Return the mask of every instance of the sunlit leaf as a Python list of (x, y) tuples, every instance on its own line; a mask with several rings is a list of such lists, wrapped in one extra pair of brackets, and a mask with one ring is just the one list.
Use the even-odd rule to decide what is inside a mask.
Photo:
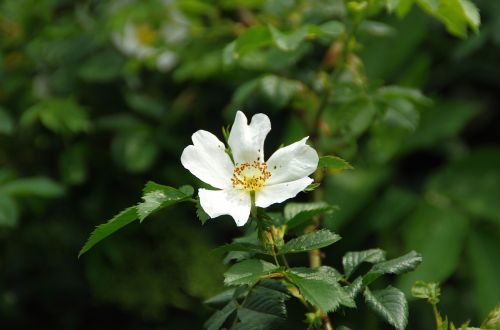
[(291, 240), (287, 242), (284, 246), (279, 249), (278, 254), (296, 253), (305, 252), (311, 250), (325, 247), (334, 243), (341, 239), (340, 236), (326, 229), (322, 229), (301, 236), (297, 238)]

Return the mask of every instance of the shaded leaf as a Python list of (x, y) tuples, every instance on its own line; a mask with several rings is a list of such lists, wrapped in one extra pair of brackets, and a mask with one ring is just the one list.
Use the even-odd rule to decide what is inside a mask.
[(342, 260), (343, 265), (346, 278), (349, 277), (356, 269), (360, 265), (364, 262), (371, 263), (378, 263), (386, 260), (385, 257), (385, 251), (378, 249), (370, 249), (368, 250), (352, 252), (347, 252), (344, 256)]
[(422, 261), (422, 257), (418, 252), (412, 251), (404, 255), (397, 258), (375, 264), (371, 269), (368, 274), (365, 275), (363, 279), (364, 284), (367, 285), (375, 280), (384, 274), (402, 274), (410, 271), (416, 268)]
[(453, 274), (459, 264), (464, 243), (469, 227), (467, 218), (455, 209), (446, 207), (438, 207), (425, 203), (421, 203), (407, 221), (404, 236), (406, 243), (406, 248), (417, 250), (422, 256), (423, 262), (414, 272), (405, 275), (398, 279), (398, 286), (408, 294), (414, 282), (418, 280), (422, 280), (431, 282), (438, 281), (445, 281), (449, 276)]
[(206, 321), (204, 325), (207, 330), (217, 330), (221, 329), (222, 326), (228, 317), (236, 310), (238, 306), (236, 302), (232, 300), (222, 309), (217, 311)]
[(323, 214), (329, 214), (338, 208), (325, 202), (298, 203), (292, 202), (291, 203), (287, 203), (284, 209), (284, 214), (286, 223), (289, 229), (295, 228), (299, 226), (305, 222), (311, 219), (315, 216)]
[(63, 186), (51, 179), (47, 177), (30, 177), (26, 178), (22, 178), (11, 181), (4, 184), (0, 187), (0, 193), (11, 196), (16, 197), (33, 196), (40, 197), (53, 198), (61, 196), (65, 190)]
[(384, 289), (371, 292), (368, 288), (365, 289), (364, 294), (365, 300), (368, 306), (390, 324), (399, 330), (405, 329), (408, 321), (408, 305), (404, 294), (399, 290), (390, 286)]
[(323, 156), (319, 158), (318, 168), (325, 168), (330, 171), (334, 173), (336, 173), (340, 172), (344, 170), (349, 170), (354, 168), (348, 163), (348, 162), (343, 159), (339, 157), (333, 156)]
[(337, 283), (339, 274), (332, 267), (322, 266), (316, 269), (304, 268), (293, 268), (289, 270), (289, 276), (297, 286), (305, 299), (322, 310), (329, 312), (335, 311), (341, 304), (350, 307), (355, 306), (354, 302), (346, 291)]
[(0, 227), (15, 227), (18, 221), (19, 213), (18, 207), (15, 202), (10, 196), (0, 195)]
[(263, 275), (268, 275), (274, 271), (279, 269), (276, 265), (262, 260), (250, 259), (249, 260), (245, 260), (234, 265), (230, 268), (224, 273), (224, 283), (231, 286), (236, 285), (245, 285), (243, 284), (251, 285), (255, 283), (260, 280)]

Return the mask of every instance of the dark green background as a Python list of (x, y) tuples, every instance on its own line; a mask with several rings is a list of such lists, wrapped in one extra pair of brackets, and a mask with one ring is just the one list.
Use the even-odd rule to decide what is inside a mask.
[[(211, 312), (202, 301), (222, 289), (223, 260), (210, 254), (210, 250), (242, 233), (228, 216), (200, 224), (192, 207), (183, 204), (123, 229), (77, 260), (77, 254), (93, 227), (139, 200), (144, 182), (151, 180), (167, 185), (200, 184), (180, 165), (180, 155), (195, 130), (206, 129), (222, 137), (220, 127), (230, 124), (237, 108), (250, 115), (262, 111), (270, 116), (273, 127), (266, 145), (268, 151), (305, 135), (293, 102), (294, 86), (253, 90), (246, 96), (239, 86), (267, 74), (307, 81), (323, 59), (327, 44), (311, 44), (296, 54), (299, 60), (277, 54), (264, 64), (223, 66), (223, 48), (234, 39), (252, 12), (258, 22), (286, 26), (297, 10), (295, 1), (276, 1), (273, 5), (250, 1), (186, 2), (182, 8), (191, 29), (187, 39), (171, 47), (177, 54), (179, 63), (168, 72), (157, 71), (154, 61), (124, 56), (114, 45), (111, 37), (129, 16), (147, 20), (153, 26), (162, 20), (157, 2), (135, 2), (122, 12), (110, 11), (109, 4), (96, 1), (7, 0), (0, 3), (0, 329), (199, 329)], [(415, 131), (400, 121), (382, 123), (378, 116), (367, 115), (363, 104), (346, 102), (347, 112), (332, 103), (326, 111), (326, 122), (346, 134), (331, 142), (336, 153), (350, 161), (356, 170), (329, 177), (324, 185), (327, 200), (341, 207), (324, 225), (338, 232), (344, 239), (326, 250), (326, 264), (337, 267), (345, 251), (381, 247), (392, 258), (413, 249), (423, 253), (424, 263), (414, 272), (390, 282), (407, 291), (415, 279), (443, 282), (442, 311), (457, 323), (471, 319), (476, 326), (500, 299), (499, 229), (500, 213), (500, 98), (500, 3), (490, 0), (475, 1), (482, 15), (481, 33), (462, 40), (448, 34), (442, 25), (415, 7), (403, 20), (383, 14), (371, 18), (385, 23), (378, 37), (371, 27), (359, 32), (359, 51), (371, 89), (383, 83), (418, 88), (433, 100), (432, 105), (418, 107)], [(332, 319), (334, 325), (346, 324), (355, 329), (388, 329), (360, 300), (359, 309), (342, 312)], [(430, 329), (433, 325), (431, 308), (421, 301), (410, 302), (410, 329)], [(314, 1), (306, 15), (328, 15), (330, 1)], [(301, 306), (290, 304), (293, 323), (289, 328), (301, 328)], [(305, 255), (292, 261), (304, 265)]]

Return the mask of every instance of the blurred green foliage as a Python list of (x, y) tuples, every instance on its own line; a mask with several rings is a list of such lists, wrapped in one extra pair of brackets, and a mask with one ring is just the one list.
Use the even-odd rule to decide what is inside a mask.
[[(463, 41), (448, 34), (464, 37), (468, 29), (477, 30), (478, 18), (468, 0), (440, 1), (368, 1), (368, 10), (358, 1), (323, 0), (305, 1), (132, 1), (6, 0), (0, 4), (0, 326), (7, 329), (45, 328), (160, 328), (177, 329), (200, 328), (211, 311), (202, 301), (221, 290), (223, 265), (210, 249), (231, 240), (237, 230), (226, 217), (200, 225), (192, 209), (181, 207), (158, 213), (142, 224), (133, 224), (77, 261), (78, 252), (91, 228), (138, 199), (143, 184), (150, 179), (174, 186), (196, 182), (180, 165), (179, 156), (195, 129), (218, 130), (221, 122), (230, 123), (237, 108), (249, 113), (266, 112), (274, 122), (270, 140), (275, 147), (309, 134), (315, 110), (324, 101), (317, 95), (330, 94), (318, 139), (323, 150), (346, 158), (356, 169), (327, 177), (325, 199), (341, 208), (327, 218), (324, 225), (346, 238), (326, 252), (326, 262), (337, 259), (347, 251), (383, 247), (392, 257), (413, 249), (423, 253), (423, 264), (414, 272), (402, 277), (397, 286), (407, 293), (415, 280), (441, 282), (445, 293), (440, 302), (451, 319), (479, 324), (500, 299), (499, 229), (500, 161), (498, 100), (500, 35), (500, 3), (487, 0), (474, 1), (482, 13), (482, 30)], [(419, 304), (410, 304), (410, 329), (428, 329), (433, 322)], [(347, 311), (342, 321), (355, 329), (380, 329), (385, 326), (369, 316), (360, 318)], [(336, 85), (329, 85), (326, 73), (340, 56), (348, 58)], [(355, 38), (349, 38), (351, 27), (344, 17), (365, 9), (368, 16), (357, 28)], [(387, 14), (384, 7), (396, 12), (398, 17)]]

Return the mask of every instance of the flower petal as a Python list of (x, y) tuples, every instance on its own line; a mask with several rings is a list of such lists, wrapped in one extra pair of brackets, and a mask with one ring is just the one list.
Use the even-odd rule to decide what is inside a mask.
[(280, 203), (288, 199), (296, 196), (300, 192), (304, 190), (307, 186), (313, 182), (313, 179), (306, 177), (294, 181), (281, 183), (273, 185), (268, 185), (264, 186), (261, 190), (256, 192), (256, 206), (264, 208), (276, 203)]
[(212, 218), (227, 214), (228, 215), (232, 216), (238, 226), (243, 226), (248, 220), (250, 214), (251, 204), (250, 194), (247, 192), (233, 189), (223, 190), (215, 190), (199, 189), (199, 193), (200, 203), (204, 211)]
[(201, 180), (214, 187), (222, 189), (227, 188), (231, 186), (231, 179), (234, 167), (229, 156), (225, 151), (225, 146), (216, 136), (209, 132), (203, 130), (199, 130), (192, 135), (193, 144), (186, 147), (181, 156), (181, 162), (184, 167)]
[(268, 168), (272, 175), (271, 176), (266, 183), (266, 185), (273, 185), (279, 183), (294, 181), (306, 177), (315, 171), (317, 167), (319, 159), (317, 152), (311, 147), (306, 144), (307, 137), (303, 139), (285, 147), (278, 149), (267, 161)]
[(238, 111), (228, 139), (228, 143), (232, 150), (233, 158), (236, 163), (251, 162), (258, 160), (263, 160), (264, 154), (264, 141), (271, 128), (271, 124), (267, 115), (263, 114), (255, 114), (252, 118), (249, 126), (247, 123), (247, 119), (243, 112)]

